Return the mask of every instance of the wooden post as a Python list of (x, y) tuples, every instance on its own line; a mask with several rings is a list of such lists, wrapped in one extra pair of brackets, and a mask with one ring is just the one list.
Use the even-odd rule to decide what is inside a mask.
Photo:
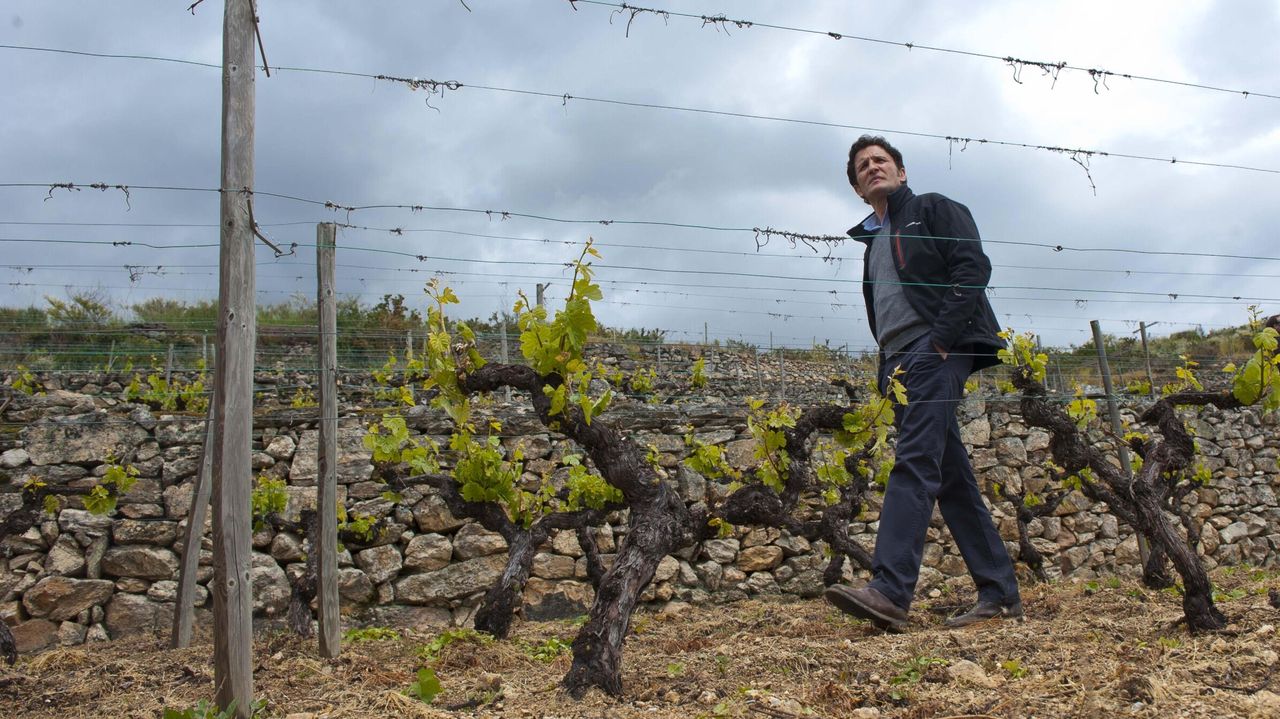
[(171, 342), (168, 347), (165, 370), (165, 381), (166, 387), (170, 387), (173, 365), (174, 346)]
[[(1090, 323), (1097, 351), (1100, 371), (1107, 399), (1110, 424), (1115, 437), (1122, 437), (1123, 429), (1120, 419), (1118, 406), (1113, 389), (1113, 385), (1105, 348), (1104, 339), (1098, 321), (1093, 319)], [(1133, 480), (1132, 471), (1128, 449), (1124, 442), (1117, 440), (1116, 446), (1121, 468), (1130, 482)], [(1139, 533), (1138, 540), (1141, 561), (1145, 567), (1150, 551), (1145, 538)]]
[(202, 362), (205, 368), (208, 369), (208, 332), (202, 334)]
[(336, 483), (338, 415), (336, 381), (337, 364), (335, 282), (336, 224), (324, 223), (317, 226), (317, 295), (320, 339), (319, 343), (319, 400), (320, 410), (317, 487), (318, 491), (319, 536), (312, 538), (312, 551), (318, 551), (317, 595), (319, 602), (319, 653), (326, 658), (336, 657), (340, 651), (340, 630), (337, 555), (337, 509)]
[(212, 485), (211, 473), (213, 461), (214, 429), (213, 406), (211, 402), (206, 418), (206, 429), (200, 468), (193, 488), (192, 501), (187, 517), (187, 528), (183, 543), (183, 551), (170, 644), (171, 648), (186, 648), (192, 640), (194, 617), (194, 600), (200, 554), (204, 531), (204, 523), (209, 504)]
[(779, 401), (785, 401), (786, 397), (785, 385), (786, 381), (784, 369), (784, 347), (778, 347), (778, 379)]
[(704, 345), (709, 345), (709, 337), (708, 322), (704, 321)]
[(214, 391), (213, 490), (214, 576), (211, 584), (214, 612), (214, 674), (215, 704), (224, 711), (233, 706), (238, 719), (250, 719), (253, 708), (252, 645), (251, 522), (250, 518), (253, 375), (256, 333), (254, 239), (249, 210), (254, 174), (255, 54), (255, 20), (251, 0), (226, 0), (224, 13), (220, 204), (219, 318)]
[[(507, 325), (507, 316), (505, 312), (500, 315), (499, 324), (500, 322), (501, 352), (501, 361), (504, 365), (509, 363), (509, 355)], [(510, 403), (512, 399), (511, 390), (511, 386), (504, 386), (504, 398), (506, 402)]]
[(411, 329), (406, 331), (406, 341), (405, 346), (406, 352), (405, 357), (406, 363), (413, 358), (413, 334)]
[(1147, 327), (1145, 321), (1141, 321), (1139, 325), (1141, 341), (1145, 359), (1146, 372), (1149, 385), (1149, 394), (1153, 397), (1157, 397), (1158, 393), (1154, 381), (1148, 344)]
[(114, 354), (116, 342), (113, 338), (110, 345), (108, 360), (106, 366), (106, 371), (111, 372), (114, 361)]

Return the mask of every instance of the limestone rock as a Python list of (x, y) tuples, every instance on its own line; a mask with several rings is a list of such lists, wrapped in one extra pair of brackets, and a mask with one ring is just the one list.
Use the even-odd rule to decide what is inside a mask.
[(419, 530), (423, 532), (450, 532), (464, 525), (464, 520), (454, 517), (446, 505), (443, 499), (433, 493), (426, 496), (414, 506), (413, 511), (414, 518)]
[(139, 578), (153, 581), (174, 578), (180, 565), (175, 553), (167, 549), (142, 545), (125, 545), (108, 549), (102, 559), (102, 570), (109, 576)]
[(86, 643), (95, 642), (100, 642), (109, 641), (110, 637), (104, 624), (99, 622), (88, 628), (86, 639)]
[(161, 447), (168, 447), (178, 445), (202, 445), (206, 435), (206, 422), (202, 419), (189, 419), (174, 415), (161, 415), (155, 430), (155, 439)]
[(765, 545), (746, 548), (739, 553), (737, 559), (737, 568), (744, 572), (755, 572), (771, 570), (781, 564), (784, 554), (782, 548), (775, 545)]
[(574, 577), (575, 562), (572, 557), (548, 553), (538, 553), (533, 558), (531, 570), (532, 576), (544, 579), (568, 579)]
[(1044, 431), (1036, 430), (1032, 430), (1028, 434), (1025, 440), (1025, 448), (1027, 452), (1031, 452), (1048, 449), (1050, 442), (1050, 435)]
[(6, 451), (0, 455), (0, 468), (5, 469), (12, 469), (26, 464), (30, 458), (29, 454), (25, 449), (19, 448), (15, 448)]
[(356, 563), (367, 575), (374, 584), (381, 584), (396, 576), (404, 564), (399, 550), (393, 545), (388, 544), (371, 548), (357, 553), (354, 558)]
[[(363, 444), (365, 429), (356, 421), (340, 420), (337, 436), (338, 459), (336, 470), (338, 484), (346, 484), (368, 480), (372, 474), (371, 453)], [(301, 433), (294, 453), (289, 475), (290, 483), (314, 486), (318, 471), (318, 430), (306, 430)]]
[(73, 621), (64, 621), (59, 625), (58, 632), (58, 643), (62, 646), (75, 646), (84, 643), (89, 629), (85, 626)]
[(803, 537), (797, 536), (783, 536), (774, 541), (775, 545), (781, 548), (787, 557), (808, 554), (812, 549), (810, 542)]
[(288, 460), (292, 458), (297, 445), (293, 439), (287, 435), (281, 435), (272, 439), (267, 445), (264, 450), (267, 455), (277, 460)]
[(167, 516), (176, 518), (188, 516), (193, 502), (194, 483), (189, 482), (169, 486), (164, 489), (162, 496)]
[(106, 608), (105, 620), (106, 628), (112, 639), (130, 635), (168, 631), (171, 627), (174, 605), (153, 602), (144, 595), (116, 593)]
[(21, 654), (35, 652), (54, 645), (58, 643), (58, 625), (45, 619), (31, 619), (11, 628), (17, 651)]
[(338, 579), (340, 597), (344, 601), (359, 604), (367, 604), (375, 598), (375, 587), (369, 576), (359, 569), (351, 568), (344, 568), (339, 570)]
[(552, 581), (534, 577), (527, 582), (524, 591), (524, 612), (526, 619), (537, 621), (575, 617), (586, 613), (594, 599), (594, 591), (590, 584), (573, 581)]
[(283, 614), (288, 606), (291, 590), (285, 571), (270, 556), (253, 551), (250, 574), (253, 594), (253, 609), (255, 613), (262, 613), (268, 616), (275, 616)]
[(407, 576), (395, 582), (397, 599), (403, 603), (416, 605), (439, 604), (454, 599), (459, 599), (486, 589), (499, 577), (505, 566), (506, 555), (491, 555), (454, 563), (440, 570)]
[(707, 558), (720, 564), (730, 564), (735, 560), (738, 554), (739, 546), (738, 540), (730, 538), (724, 539), (715, 539), (709, 540), (703, 543), (702, 548), (703, 553)]
[(1023, 444), (1023, 440), (1014, 436), (1008, 436), (996, 440), (996, 454), (1001, 460), (1005, 467), (1020, 467), (1027, 463), (1027, 445)]
[(64, 509), (59, 513), (58, 526), (63, 533), (70, 533), (83, 532), (92, 536), (104, 535), (111, 527), (113, 522), (110, 517), (99, 515), (94, 515), (85, 510), (73, 509)]
[(432, 571), (441, 569), (449, 564), (453, 553), (453, 547), (448, 537), (440, 534), (420, 534), (413, 537), (406, 548), (403, 561), (403, 568), (411, 572)]
[(274, 559), (280, 562), (299, 562), (305, 559), (305, 553), (302, 540), (295, 533), (282, 531), (276, 534), (271, 543), (269, 552)]
[(142, 594), (147, 591), (151, 583), (145, 580), (131, 577), (123, 577), (116, 580), (114, 584), (116, 591), (135, 594)]
[[(147, 589), (146, 596), (155, 601), (162, 602), (172, 602), (176, 601), (177, 595), (177, 582), (173, 580), (162, 580), (154, 583)], [(196, 590), (204, 589), (197, 584)], [(197, 606), (203, 602), (196, 601)]]
[(23, 595), (23, 605), (31, 617), (44, 617), (54, 621), (61, 621), (73, 618), (82, 611), (107, 601), (114, 591), (114, 583), (108, 580), (77, 579), (60, 576), (49, 576), (41, 580)]
[(1221, 544), (1233, 544), (1248, 536), (1250, 532), (1249, 526), (1245, 522), (1237, 521), (1220, 530), (1219, 534), (1221, 539)]
[(575, 558), (584, 556), (584, 552), (578, 540), (575, 530), (558, 530), (552, 541), (552, 548), (556, 554), (562, 555)]
[(167, 485), (193, 476), (200, 470), (202, 459), (202, 447), (198, 445), (185, 445), (166, 448), (164, 452), (164, 461), (161, 476)]
[(793, 577), (780, 584), (783, 592), (806, 598), (815, 598), (821, 595), (824, 589), (823, 578), (823, 573), (815, 568), (796, 573)]
[(68, 464), (99, 462), (110, 456), (122, 457), (132, 448), (148, 438), (148, 432), (134, 422), (106, 421), (107, 413), (94, 412), (83, 414), (44, 418), (28, 425), (23, 431), (26, 450), (33, 465)]
[(757, 461), (754, 455), (757, 443), (756, 439), (744, 439), (729, 442), (725, 447), (725, 458), (729, 465), (737, 469), (745, 469), (753, 466)]
[(993, 688), (997, 684), (980, 665), (968, 660), (961, 659), (953, 663), (946, 668), (946, 672), (951, 679), (962, 683), (985, 688)]
[(503, 440), (503, 446), (510, 452), (518, 448), (522, 451), (525, 459), (538, 459), (547, 457), (551, 453), (552, 445), (548, 434), (535, 434), (518, 437), (508, 437)]
[(687, 502), (701, 502), (706, 500), (707, 486), (707, 480), (700, 474), (682, 463), (677, 466), (676, 478), (681, 496)]
[(971, 447), (982, 447), (987, 445), (990, 441), (991, 427), (989, 419), (985, 416), (980, 416), (972, 421), (964, 425), (960, 429), (961, 439), (967, 445)]
[(57, 539), (47, 555), (45, 563), (45, 569), (49, 574), (53, 574), (71, 577), (83, 575), (86, 565), (84, 553), (72, 535), (64, 534)]
[(121, 519), (114, 522), (112, 534), (114, 542), (119, 545), (136, 544), (147, 544), (161, 546), (167, 546), (173, 543), (177, 535), (177, 526), (175, 522), (142, 521), (127, 519)]
[(711, 591), (717, 591), (720, 587), (724, 571), (722, 565), (712, 560), (708, 560), (696, 565), (694, 569), (699, 579), (706, 588)]
[(747, 591), (754, 594), (776, 594), (780, 593), (780, 588), (772, 574), (766, 571), (753, 572), (744, 583)]
[[(282, 517), (290, 521), (300, 521), (302, 510), (315, 510), (318, 505), (318, 488), (313, 486), (286, 486), (285, 491), (288, 497)], [(336, 500), (339, 505), (345, 505), (347, 501), (348, 487), (339, 484), (336, 488)]]
[(663, 557), (656, 568), (652, 583), (666, 582), (676, 576), (679, 571), (679, 561), (672, 556), (668, 555)]
[(750, 529), (741, 540), (741, 546), (743, 549), (770, 544), (780, 538), (781, 532), (777, 528), (771, 527), (756, 527)]
[(453, 539), (453, 550), (455, 560), (466, 560), (505, 552), (508, 547), (506, 540), (498, 533), (486, 530), (478, 524), (468, 523), (458, 530)]

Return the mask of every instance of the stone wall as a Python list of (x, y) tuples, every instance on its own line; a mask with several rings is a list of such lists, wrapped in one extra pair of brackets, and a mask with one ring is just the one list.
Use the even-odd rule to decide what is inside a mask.
[[(173, 612), (177, 569), (204, 432), (203, 418), (159, 413), (120, 401), (122, 377), (47, 377), (50, 392), (37, 398), (10, 393), (3, 426), (23, 429), (0, 436), (0, 520), (16, 505), (16, 491), (30, 478), (64, 485), (90, 485), (105, 472), (105, 459), (130, 454), (140, 480), (109, 517), (94, 517), (75, 504), (0, 546), (0, 616), (13, 627), (22, 651), (95, 641), (141, 631), (167, 631)], [(389, 527), (376, 545), (339, 556), (342, 606), (350, 621), (386, 624), (464, 623), (506, 559), (503, 538), (452, 516), (438, 496), (411, 490), (398, 505), (384, 499), (362, 441), (371, 393), (360, 376), (344, 377), (340, 430), (339, 498), (350, 512), (384, 517)], [(746, 468), (752, 456), (740, 397), (783, 393), (802, 402), (841, 401), (841, 392), (825, 384), (833, 366), (788, 362), (785, 388), (774, 364), (724, 352), (707, 359), (711, 385), (694, 396), (664, 403), (621, 397), (605, 417), (660, 451), (663, 470), (689, 502), (713, 500), (727, 491), (685, 467), (683, 434), (691, 430), (704, 442), (723, 445), (732, 464)], [(1251, 411), (1206, 411), (1190, 422), (1214, 479), (1186, 498), (1192, 515), (1205, 522), (1202, 550), (1209, 564), (1280, 565), (1280, 509), (1277, 420)], [(663, 559), (645, 601), (716, 601), (777, 592), (812, 598), (820, 593), (825, 547), (772, 529), (742, 527), (730, 538), (712, 540)], [(1137, 543), (1129, 530), (1076, 493), (1051, 516), (1034, 521), (1029, 529), (1054, 578), (1139, 573)], [(1024, 426), (1011, 399), (967, 400), (961, 409), (962, 430), (981, 480), (1039, 491), (1046, 483), (1047, 434)], [(254, 472), (288, 480), (290, 518), (315, 503), (316, 449), (315, 409), (266, 411), (255, 423)], [(536, 557), (525, 595), (525, 616), (538, 619), (582, 612), (593, 596), (580, 546), (571, 531), (553, 537)], [(282, 617), (289, 598), (288, 579), (302, 570), (308, 542), (293, 533), (264, 530), (254, 534), (253, 581), (258, 616)], [(569, 441), (545, 429), (517, 395), (509, 404), (499, 397), (479, 412), (502, 420), (505, 447), (523, 446), (528, 481), (560, 470), (563, 456), (581, 451)], [(938, 516), (929, 529), (919, 590), (924, 595), (967, 584), (965, 567)], [(439, 414), (420, 405), (405, 412), (412, 431), (444, 441), (450, 426)], [(596, 534), (607, 563), (626, 530), (626, 512), (618, 512)], [(874, 495), (850, 531), (870, 549), (877, 529), (879, 497)], [(1003, 536), (1016, 552), (1017, 527), (1010, 506), (998, 502), (992, 507)], [(684, 386), (688, 358), (676, 356), (659, 384), (669, 393)], [(199, 576), (203, 586), (212, 576), (211, 541), (206, 535)], [(202, 585), (197, 591), (201, 622), (208, 622), (208, 593)], [(642, 365), (645, 358), (608, 358), (625, 368)], [(305, 379), (262, 376), (259, 386)]]

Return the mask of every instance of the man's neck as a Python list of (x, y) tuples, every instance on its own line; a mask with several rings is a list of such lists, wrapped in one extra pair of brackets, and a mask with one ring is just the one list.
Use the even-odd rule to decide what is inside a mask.
[(887, 220), (888, 204), (888, 196), (873, 198), (870, 203), (877, 218), (882, 225)]

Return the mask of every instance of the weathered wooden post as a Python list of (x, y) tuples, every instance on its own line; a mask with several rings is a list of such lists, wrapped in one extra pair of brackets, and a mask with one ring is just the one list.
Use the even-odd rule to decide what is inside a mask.
[[(1122, 437), (1124, 432), (1115, 395), (1102, 332), (1099, 321), (1093, 320), (1090, 324), (1097, 351), (1100, 371), (1107, 399), (1109, 421), (1115, 437)], [(1122, 441), (1117, 441), (1116, 448), (1122, 471), (1132, 484), (1133, 478), (1133, 470), (1126, 444)], [(1146, 537), (1138, 533), (1138, 545), (1141, 560), (1145, 568), (1150, 554), (1150, 550)]]
[[(500, 348), (500, 359), (503, 365), (509, 364), (509, 354), (507, 324), (507, 315), (505, 311), (501, 313), (499, 321), (501, 345)], [(510, 386), (504, 386), (504, 398), (507, 403), (511, 402), (512, 396), (512, 391)]]
[(779, 401), (783, 403), (786, 399), (786, 380), (784, 362), (784, 348), (780, 346), (778, 349), (778, 383)]
[(249, 206), (254, 177), (255, 51), (255, 19), (251, 0), (226, 0), (224, 13), (220, 203), (219, 319), (214, 379), (213, 488), (214, 577), (211, 584), (214, 612), (214, 671), (215, 703), (224, 711), (233, 705), (238, 718), (250, 719), (253, 708), (252, 645), (251, 522), (250, 514), (253, 377), (256, 332), (254, 238)]
[(211, 494), (214, 435), (214, 404), (211, 403), (206, 416), (205, 436), (200, 469), (194, 481), (191, 505), (187, 517), (187, 528), (183, 543), (183, 550), (170, 643), (172, 649), (189, 647), (192, 637), (194, 618), (194, 600), (200, 552), (202, 547), (205, 517), (207, 513)]
[(335, 658), (340, 653), (340, 631), (337, 556), (337, 510), (336, 483), (338, 418), (336, 380), (337, 351), (336, 344), (335, 263), (336, 245), (336, 224), (324, 223), (317, 226), (317, 294), (320, 338), (318, 343), (320, 420), (318, 450), (317, 502), (319, 536), (312, 538), (312, 551), (318, 551), (317, 595), (319, 603), (319, 651), (322, 657)]
[(1139, 325), (1141, 341), (1145, 360), (1145, 365), (1149, 388), (1149, 395), (1152, 397), (1158, 397), (1159, 393), (1154, 382), (1154, 380), (1148, 343), (1147, 328), (1147, 323), (1143, 320)]

